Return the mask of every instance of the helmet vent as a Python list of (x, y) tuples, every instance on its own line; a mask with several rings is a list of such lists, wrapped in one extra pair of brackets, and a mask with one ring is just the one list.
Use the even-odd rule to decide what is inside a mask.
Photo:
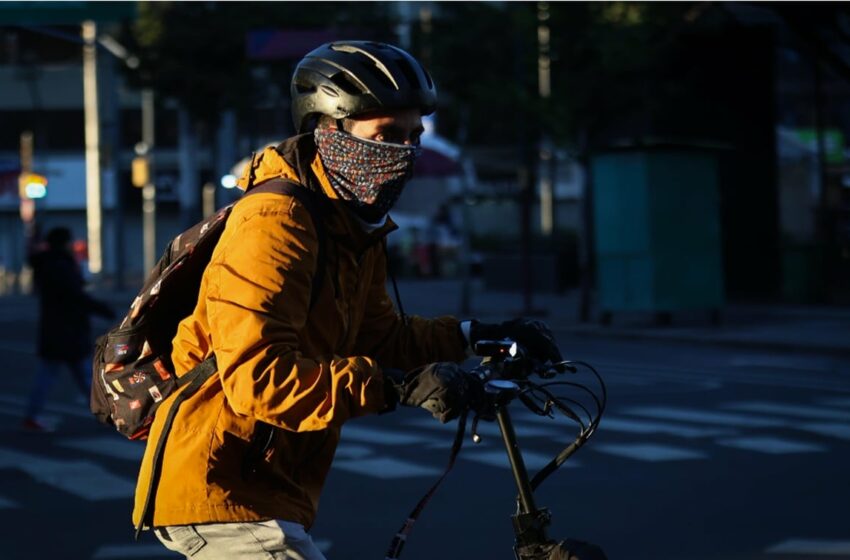
[(296, 92), (299, 94), (304, 94), (316, 91), (316, 87), (311, 85), (296, 82), (295, 85)]
[(417, 77), (416, 73), (411, 65), (407, 60), (402, 58), (397, 61), (398, 65), (410, 86), (415, 89), (421, 89), (422, 85)]
[(338, 98), (340, 93), (333, 88), (327, 85), (322, 85), (318, 87), (324, 94), (329, 96), (331, 97)]
[(376, 66), (370, 61), (362, 66), (376, 79), (380, 82), (382, 86), (395, 90), (399, 89), (397, 84), (384, 72)]
[(344, 92), (350, 95), (358, 95), (363, 93), (358, 85), (349, 78), (347, 74), (340, 72), (330, 78), (332, 82)]

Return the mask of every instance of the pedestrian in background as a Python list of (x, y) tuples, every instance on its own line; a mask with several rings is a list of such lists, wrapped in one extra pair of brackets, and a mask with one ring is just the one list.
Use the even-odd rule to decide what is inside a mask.
[(69, 369), (78, 388), (87, 402), (90, 392), (91, 360), (92, 341), (90, 317), (94, 314), (114, 320), (116, 314), (109, 305), (92, 297), (85, 291), (82, 273), (72, 251), (72, 232), (66, 227), (55, 227), (47, 233), (44, 244), (30, 243), (29, 263), (33, 270), (34, 286), (39, 299), (39, 310), (37, 352), (39, 358), (36, 373), (23, 423), (25, 429), (44, 432), (48, 429), (38, 418), (59, 372), (64, 366)]

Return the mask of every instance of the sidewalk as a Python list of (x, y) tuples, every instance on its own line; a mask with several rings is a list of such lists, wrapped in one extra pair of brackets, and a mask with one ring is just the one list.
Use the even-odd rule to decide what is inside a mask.
[[(579, 296), (577, 289), (562, 295), (534, 294), (531, 307), (555, 330), (582, 336), (634, 339), (647, 339), (741, 347), (777, 351), (813, 352), (850, 357), (850, 307), (836, 307), (775, 304), (729, 304), (723, 308), (719, 326), (710, 324), (708, 313), (685, 312), (674, 314), (670, 326), (657, 326), (651, 313), (632, 313), (614, 314), (612, 325), (604, 326), (599, 323), (597, 313), (592, 314), (594, 322), (582, 323), (578, 320)], [(521, 293), (484, 291), (479, 282), (474, 282), (471, 292), (470, 314), (460, 313), (461, 283), (455, 280), (426, 281), (408, 280), (398, 282), (406, 312), (433, 315), (446, 313), (489, 320), (499, 320), (523, 314), (524, 306)]]

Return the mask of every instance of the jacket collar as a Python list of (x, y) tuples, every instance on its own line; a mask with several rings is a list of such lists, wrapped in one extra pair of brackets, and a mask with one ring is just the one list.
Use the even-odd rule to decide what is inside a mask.
[[(328, 199), (329, 210), (326, 221), (328, 235), (340, 244), (360, 253), (376, 243), (381, 242), (386, 235), (399, 228), (389, 216), (384, 224), (370, 231), (366, 230), (355, 215), (348, 208), (346, 202), (339, 197), (330, 184), (317, 152), (309, 166), (323, 195)], [(304, 185), (309, 178), (299, 177), (297, 170), (292, 167), (275, 147), (267, 147), (262, 152), (252, 155), (251, 161), (247, 164), (237, 185), (244, 191), (250, 186), (257, 185), (272, 179), (281, 178), (296, 181)]]

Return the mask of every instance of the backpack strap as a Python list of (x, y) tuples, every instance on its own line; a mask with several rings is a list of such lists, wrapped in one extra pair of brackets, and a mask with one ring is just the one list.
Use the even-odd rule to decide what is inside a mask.
[(198, 390), (203, 384), (208, 379), (217, 371), (217, 365), (215, 355), (211, 356), (177, 379), (178, 388), (186, 387), (177, 394), (164, 422), (161, 435), (157, 443), (152, 459), (152, 474), (140, 519), (135, 532), (135, 538), (137, 541), (145, 525), (152, 526), (153, 518), (153, 503), (161, 472), (163, 451), (177, 412), (181, 404)]
[(326, 233), (325, 218), (327, 210), (323, 194), (318, 193), (299, 183), (291, 180), (278, 178), (270, 180), (253, 187), (246, 192), (244, 196), (261, 193), (272, 193), (290, 196), (299, 201), (309, 211), (318, 239), (318, 251), (315, 271), (312, 284), (309, 310), (312, 310), (318, 298), (324, 280), (326, 264)]

